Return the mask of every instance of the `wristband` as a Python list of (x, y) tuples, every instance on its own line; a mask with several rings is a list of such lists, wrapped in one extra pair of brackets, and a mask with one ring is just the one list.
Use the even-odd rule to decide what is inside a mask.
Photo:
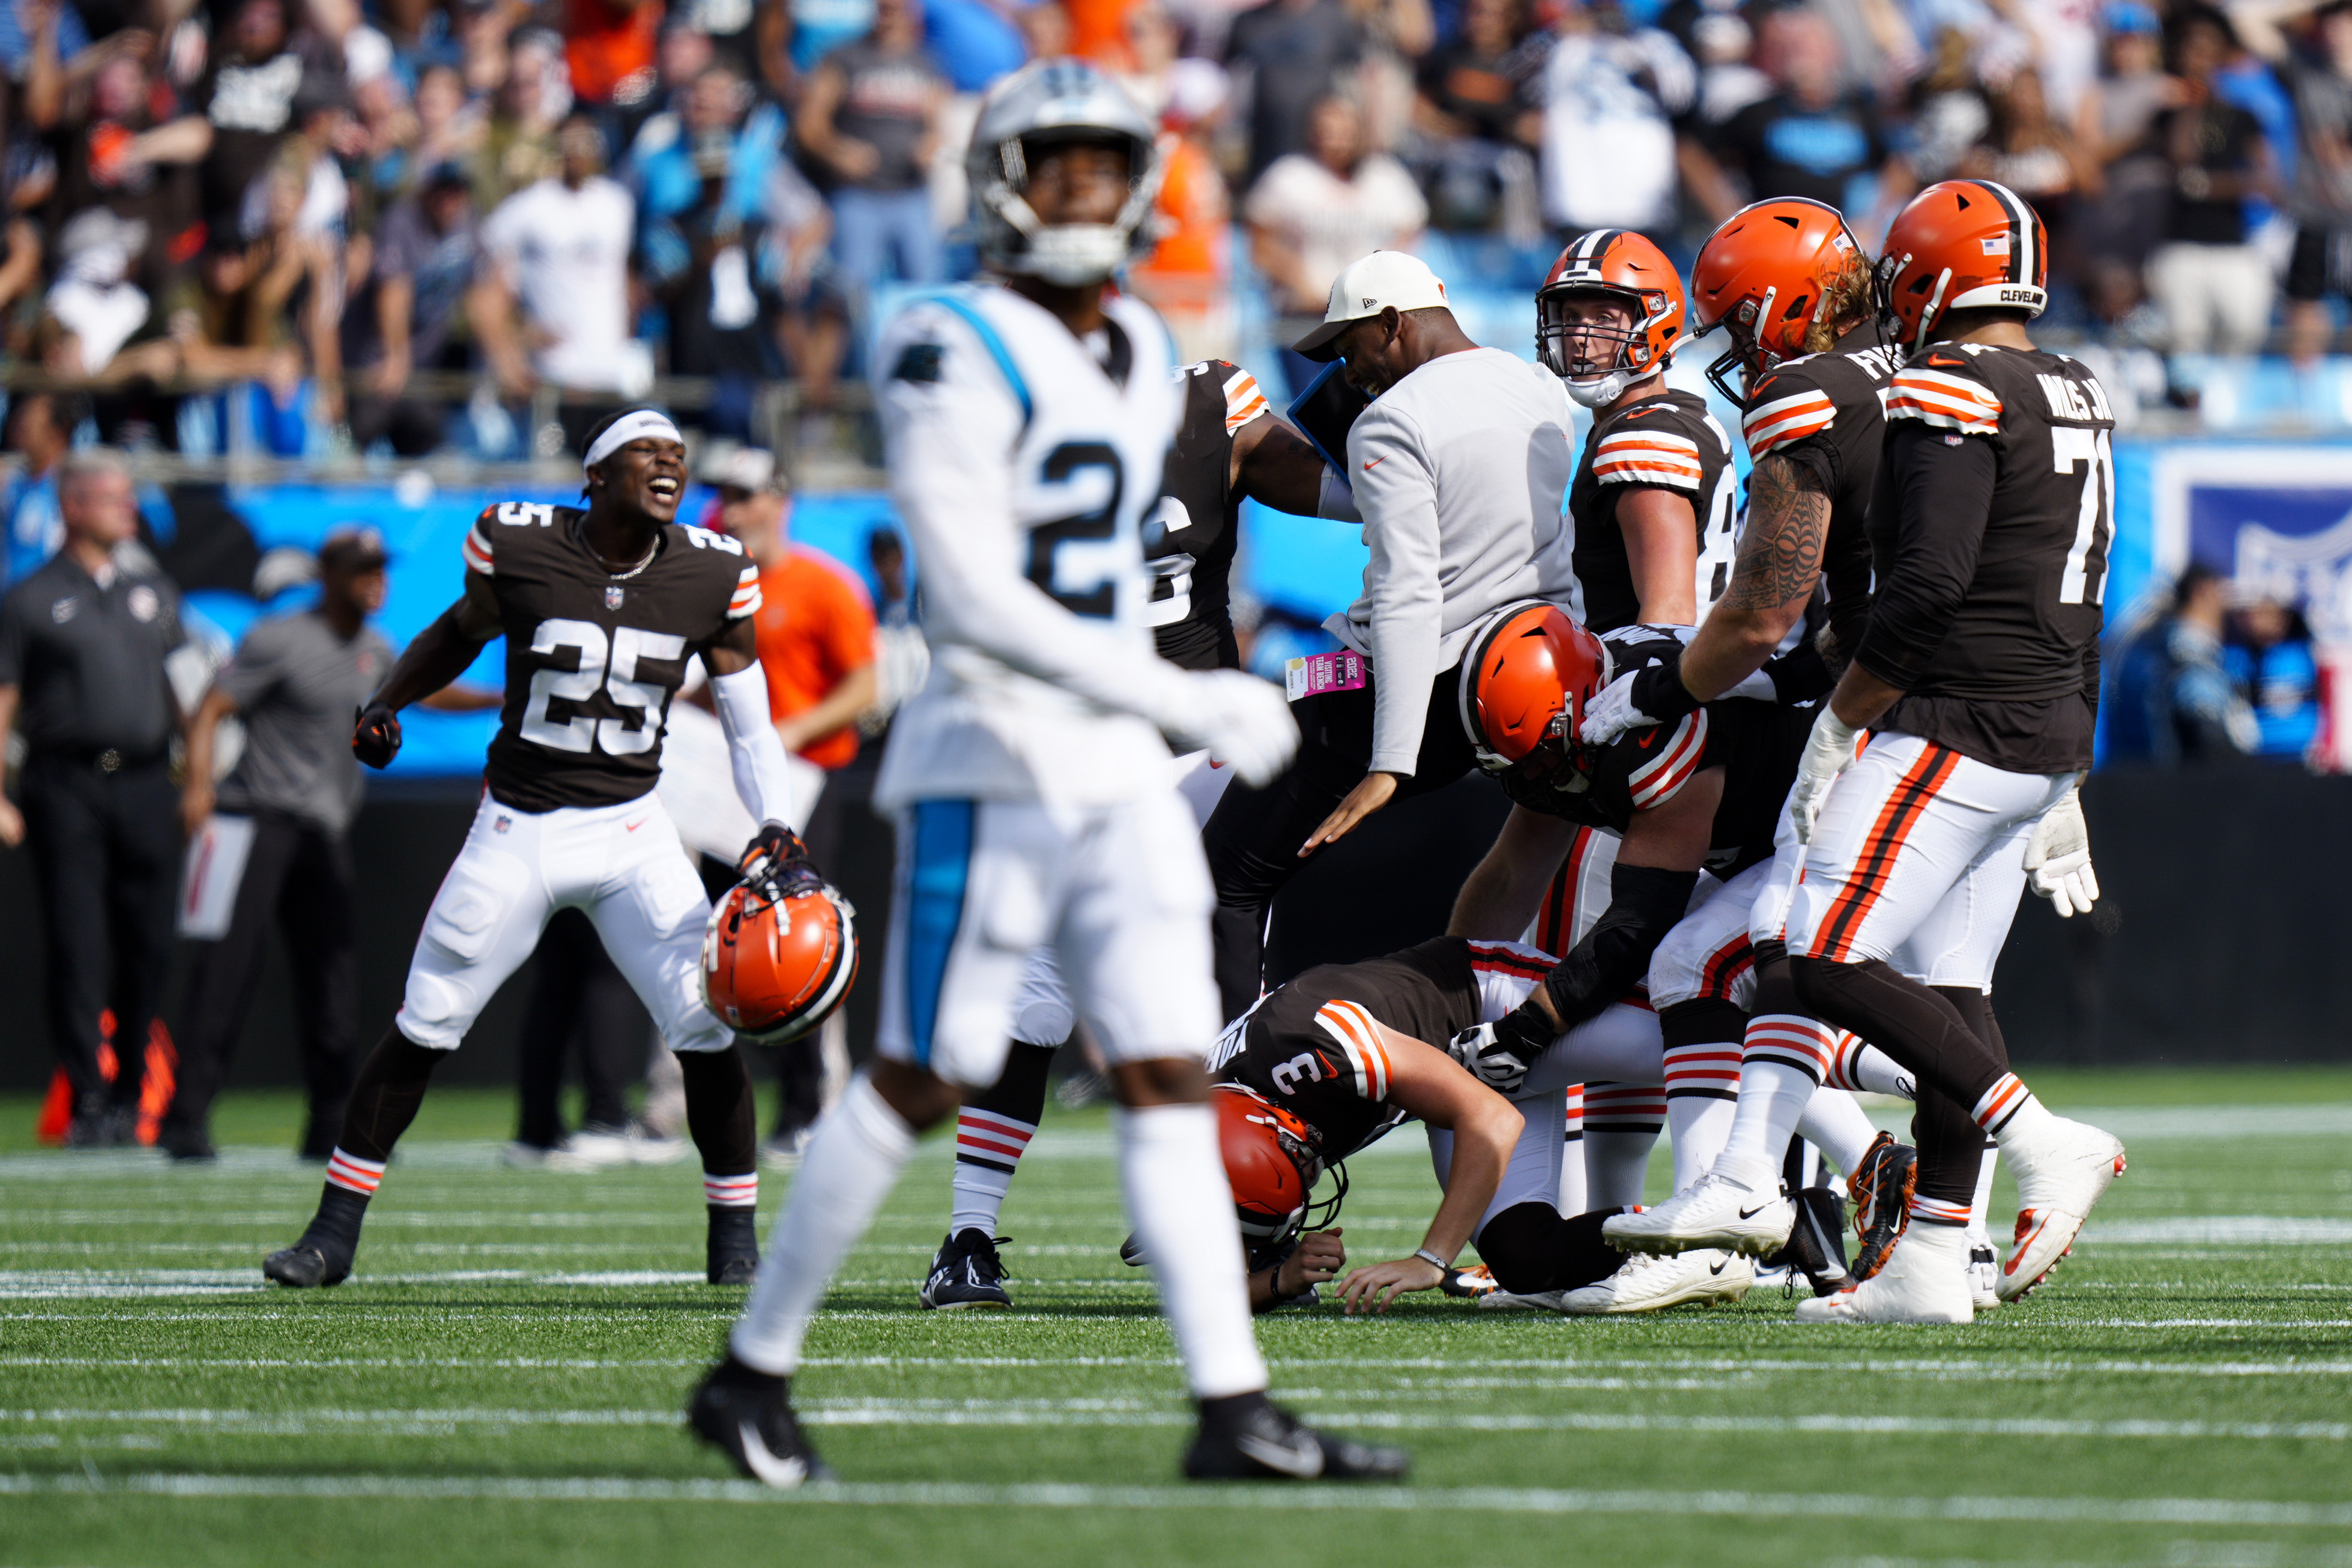
[(1442, 1275), (1450, 1268), (1447, 1263), (1424, 1247), (1416, 1249), (1412, 1256), (1430, 1263), (1440, 1270)]

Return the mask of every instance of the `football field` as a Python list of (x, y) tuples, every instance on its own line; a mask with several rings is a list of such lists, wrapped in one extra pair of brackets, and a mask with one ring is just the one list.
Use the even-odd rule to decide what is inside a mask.
[[(1115, 1257), (1123, 1232), (1106, 1117), (1050, 1108), (1004, 1212), (1016, 1310), (990, 1315), (922, 1312), (913, 1292), (945, 1226), (949, 1141), (929, 1142), (815, 1326), (797, 1401), (841, 1483), (787, 1496), (739, 1481), (680, 1428), (684, 1396), (719, 1343), (742, 1292), (701, 1284), (701, 1199), (692, 1164), (593, 1176), (514, 1173), (497, 1165), (511, 1100), (478, 1091), (435, 1093), (383, 1183), (352, 1283), (303, 1295), (260, 1285), (258, 1258), (299, 1231), (320, 1176), (292, 1160), (293, 1098), (254, 1094), (224, 1102), (216, 1167), (177, 1171), (150, 1154), (68, 1155), (33, 1149), (31, 1102), (0, 1098), (0, 1567), (250, 1563), (754, 1564), (1403, 1562), (1847, 1564), (2032, 1563), (2352, 1566), (2352, 1070), (2034, 1072), (2053, 1106), (2117, 1131), (2132, 1161), (2052, 1286), (1967, 1328), (1799, 1328), (1777, 1288), (1731, 1307), (1611, 1321), (1486, 1312), (1428, 1293), (1371, 1321), (1326, 1308), (1259, 1320), (1277, 1396), (1321, 1424), (1414, 1451), (1409, 1487), (1188, 1488), (1175, 1476), (1191, 1415), (1149, 1281)], [(1421, 1134), (1410, 1126), (1357, 1159), (1342, 1227), (1359, 1261), (1402, 1256), (1416, 1245), (1435, 1197)], [(763, 1232), (787, 1183), (763, 1179)]]

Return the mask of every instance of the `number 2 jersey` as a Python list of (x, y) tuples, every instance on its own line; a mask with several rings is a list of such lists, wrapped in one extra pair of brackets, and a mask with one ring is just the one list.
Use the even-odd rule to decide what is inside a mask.
[(499, 801), (527, 812), (619, 804), (650, 792), (658, 781), (662, 736), (669, 702), (683, 682), (688, 661), (761, 605), (759, 574), (738, 540), (675, 522), (661, 528), (653, 557), (641, 570), (612, 573), (582, 537), (583, 510), (531, 502), (487, 507), (464, 539), (465, 567), (491, 580), (506, 640), (506, 681), (500, 727), (488, 750), (485, 782)]
[(1210, 1067), (1216, 1081), (1241, 1084), (1300, 1116), (1315, 1134), (1326, 1163), (1345, 1159), (1408, 1118), (1389, 1101), (1389, 1060), (1373, 1023), (1441, 1049), (1460, 1031), (1500, 1018), (1520, 1004), (1555, 963), (1549, 956), (1519, 944), (1442, 937), (1366, 962), (1312, 967), (1269, 995), (1221, 1037)]
[(898, 714), (876, 795), (886, 809), (928, 798), (1037, 800), (1077, 805), (1110, 804), (1168, 785), (1171, 756), (1157, 728), (1125, 706), (1144, 684), (1174, 677), (1157, 658), (1145, 614), (1149, 593), (1140, 540), (1142, 517), (1160, 503), (1163, 462), (1178, 423), (1180, 389), (1170, 336), (1150, 308), (1124, 296), (1105, 299), (1106, 329), (1088, 344), (1047, 311), (1004, 286), (990, 283), (929, 294), (905, 308), (881, 332), (874, 363), (893, 496), (908, 528), (923, 583), (923, 628), (934, 656), (929, 682)]
[(1240, 500), (1232, 488), (1234, 440), (1239, 430), (1269, 411), (1267, 401), (1250, 373), (1225, 361), (1205, 361), (1175, 372), (1183, 407), (1173, 444), (1166, 458), (1160, 499), (1144, 530), (1146, 569), (1150, 577), (1150, 598), (1145, 614), (1161, 657), (1188, 670), (1239, 667), (1239, 653), (1231, 616), (1231, 577), (1237, 544)]
[(1874, 674), (1906, 691), (1885, 723), (2003, 770), (2048, 775), (2089, 767), (2098, 691), (2098, 632), (2114, 517), (2113, 411), (2097, 380), (2080, 362), (2045, 352), (1975, 344), (1936, 344), (1912, 358), (1892, 382), (1886, 410), (1888, 430), (1869, 526), (1877, 579), (1871, 616), (1854, 657)]

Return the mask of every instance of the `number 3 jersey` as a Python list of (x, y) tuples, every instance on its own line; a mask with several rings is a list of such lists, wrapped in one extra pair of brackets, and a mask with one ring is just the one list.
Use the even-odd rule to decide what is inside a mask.
[(1150, 308), (1122, 297), (1105, 299), (1106, 329), (1084, 342), (1055, 316), (1003, 285), (984, 284), (924, 297), (883, 329), (874, 362), (893, 496), (908, 526), (920, 576), (923, 627), (934, 654), (929, 681), (898, 713), (876, 794), (884, 808), (936, 798), (1030, 800), (1084, 806), (1112, 804), (1168, 785), (1171, 756), (1156, 727), (1135, 714), (1148, 687), (1183, 677), (1157, 657), (1148, 619), (1140, 524), (1160, 499), (1163, 464), (1182, 407), (1171, 339)]
[(2046, 775), (2089, 767), (2098, 689), (2098, 638), (2114, 508), (2111, 405), (2096, 380), (2081, 363), (2053, 354), (1982, 345), (1938, 344), (1913, 357), (1893, 380), (1886, 406), (1887, 435), (1868, 522), (1877, 581), (1869, 619), (1855, 657), (1868, 671), (1906, 692), (1885, 723), (2004, 770)]
[(1460, 1031), (1502, 1017), (1521, 1003), (1556, 962), (1551, 956), (1520, 944), (1439, 937), (1394, 954), (1358, 963), (1315, 966), (1284, 985), (1225, 1030), (1210, 1065), (1215, 1081), (1241, 1084), (1300, 1116), (1316, 1136), (1318, 1153), (1328, 1163), (1346, 1158), (1404, 1121), (1408, 1114), (1390, 1102), (1390, 1061), (1374, 1023), (1441, 1050)]
[(663, 526), (652, 560), (632, 574), (611, 573), (582, 538), (583, 511), (545, 504), (507, 503), (484, 509), (462, 547), (467, 568), (491, 580), (506, 639), (506, 680), (500, 727), (488, 750), (485, 781), (494, 799), (526, 812), (618, 804), (645, 795), (656, 785), (667, 706), (684, 680), (687, 662), (761, 605), (760, 576), (737, 540), (677, 523)]

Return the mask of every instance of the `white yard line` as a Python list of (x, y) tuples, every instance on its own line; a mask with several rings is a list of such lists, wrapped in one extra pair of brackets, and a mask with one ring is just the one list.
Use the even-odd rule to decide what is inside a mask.
[[(1690, 1434), (1818, 1434), (1867, 1436), (1957, 1436), (2063, 1439), (2352, 1441), (2352, 1422), (2222, 1423), (2183, 1421), (1874, 1416), (1829, 1413), (1748, 1416), (1683, 1416), (1643, 1413), (1561, 1412), (1545, 1414), (1309, 1411), (1308, 1418), (1337, 1427), (1393, 1430), (1657, 1432)], [(269, 1435), (298, 1435), (341, 1428), (363, 1428), (370, 1435), (442, 1434), (460, 1427), (667, 1427), (682, 1423), (677, 1409), (478, 1407), (361, 1409), (329, 1407), (286, 1411), (199, 1407), (89, 1408), (0, 1409), (0, 1422), (40, 1427), (111, 1424), (189, 1427)], [(1171, 1399), (1108, 1396), (1032, 1400), (908, 1398), (813, 1399), (799, 1404), (802, 1419), (814, 1425), (915, 1427), (1149, 1427), (1191, 1424), (1195, 1417)], [(1303, 1403), (1328, 1394), (1286, 1391)]]
[(656, 1480), (595, 1477), (548, 1479), (382, 1476), (257, 1476), (155, 1473), (109, 1478), (85, 1473), (0, 1476), (0, 1494), (101, 1493), (193, 1498), (361, 1499), (574, 1502), (781, 1502), (814, 1505), (1042, 1508), (1147, 1511), (1248, 1508), (1298, 1510), (1475, 1512), (1944, 1520), (1974, 1521), (2086, 1522), (2136, 1526), (2227, 1525), (2304, 1529), (2352, 1527), (2352, 1504), (2176, 1498), (1961, 1496), (1908, 1498), (1870, 1494), (1479, 1488), (1015, 1485), (833, 1483), (785, 1493), (740, 1480)]

